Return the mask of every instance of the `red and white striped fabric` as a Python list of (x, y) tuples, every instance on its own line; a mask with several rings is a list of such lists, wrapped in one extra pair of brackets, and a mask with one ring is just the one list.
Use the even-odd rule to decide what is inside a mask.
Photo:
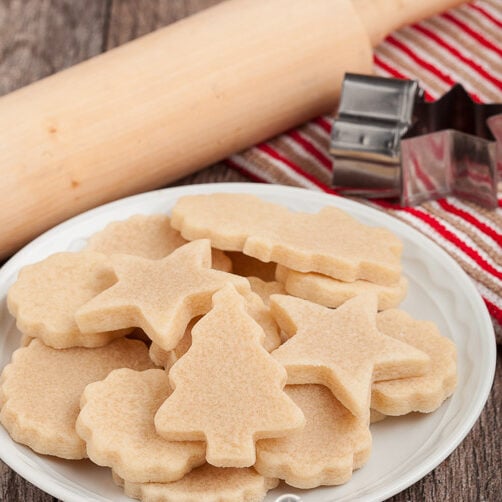
[[(502, 102), (502, 0), (479, 0), (393, 33), (376, 50), (374, 59), (375, 73), (383, 76), (418, 79), (430, 100), (436, 99), (457, 82), (462, 83), (476, 102)], [(487, 306), (492, 318), (498, 342), (502, 342), (502, 186), (499, 185), (499, 207), (492, 212), (452, 197), (425, 203), (420, 206), (403, 208), (384, 202), (372, 204), (406, 222), (432, 239), (448, 252), (462, 267), (475, 283)], [(286, 133), (266, 143), (258, 145), (227, 160), (228, 164), (255, 181), (285, 184), (334, 193), (330, 186), (332, 163), (328, 153), (328, 148), (331, 120), (327, 117), (321, 117), (297, 129)]]

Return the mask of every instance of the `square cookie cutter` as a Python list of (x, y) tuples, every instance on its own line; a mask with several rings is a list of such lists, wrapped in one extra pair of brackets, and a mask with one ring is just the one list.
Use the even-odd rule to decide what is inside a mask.
[(403, 80), (355, 74), (345, 74), (338, 114), (333, 124), (330, 152), (334, 158), (333, 186), (340, 194), (373, 198), (399, 198), (402, 206), (410, 206), (449, 195), (454, 195), (488, 208), (497, 208), (497, 185), (502, 169), (502, 104), (476, 104), (461, 85), (456, 85), (435, 102), (425, 102), (423, 91), (416, 80)]

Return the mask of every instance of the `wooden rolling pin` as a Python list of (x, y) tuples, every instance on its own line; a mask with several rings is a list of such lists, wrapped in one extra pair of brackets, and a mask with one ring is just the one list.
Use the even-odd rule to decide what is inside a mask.
[(79, 212), (117, 198), (158, 187), (314, 117), (334, 109), (345, 71), (367, 73), (372, 71), (372, 47), (394, 29), (460, 3), (455, 0), (229, 0), (193, 16), (0, 98), (0, 258), (6, 256), (46, 229)]

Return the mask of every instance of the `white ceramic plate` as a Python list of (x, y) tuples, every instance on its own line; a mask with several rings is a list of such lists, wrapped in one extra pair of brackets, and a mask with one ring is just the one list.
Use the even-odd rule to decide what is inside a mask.
[[(14, 256), (0, 271), (0, 368), (4, 367), (19, 344), (20, 335), (6, 309), (5, 300), (8, 289), (22, 266), (38, 261), (55, 252), (80, 249), (87, 238), (113, 220), (120, 220), (139, 213), (168, 213), (178, 198), (186, 194), (217, 192), (250, 193), (299, 211), (315, 212), (327, 204), (339, 207), (366, 224), (388, 227), (404, 241), (404, 270), (410, 281), (409, 294), (402, 307), (416, 318), (432, 320), (438, 325), (442, 333), (455, 341), (458, 352), (458, 387), (454, 395), (435, 413), (386, 419), (372, 427), (374, 443), (370, 460), (347, 484), (337, 487), (328, 487), (305, 491), (295, 490), (283, 486), (269, 493), (265, 501), (272, 502), (285, 493), (297, 494), (303, 502), (364, 501), (382, 500), (406, 488), (427, 474), (452, 452), (467, 434), (480, 414), (489, 393), (495, 369), (496, 351), (492, 324), (483, 302), (470, 280), (455, 262), (435, 244), (405, 224), (378, 211), (348, 200), (306, 190), (274, 185), (229, 183), (200, 185), (166, 189), (131, 197), (91, 210), (56, 227), (35, 240)], [(68, 501), (129, 501), (112, 482), (109, 470), (95, 466), (88, 461), (65, 461), (38, 455), (27, 448), (12, 441), (4, 429), (0, 427), (0, 457), (23, 477), (55, 497)]]

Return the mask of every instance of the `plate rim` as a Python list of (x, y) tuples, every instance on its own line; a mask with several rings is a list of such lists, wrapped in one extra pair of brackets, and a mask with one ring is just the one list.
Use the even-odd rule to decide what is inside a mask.
[[(471, 279), (454, 259), (437, 244), (428, 237), (404, 222), (371, 206), (335, 195), (292, 186), (243, 182), (225, 182), (223, 183), (205, 183), (163, 188), (126, 197), (103, 204), (72, 217), (48, 230), (21, 248), (0, 269), (0, 284), (7, 280), (22, 261), (34, 250), (47, 240), (74, 225), (119, 206), (137, 202), (142, 199), (167, 197), (170, 202), (183, 195), (220, 192), (262, 194), (273, 194), (278, 191), (287, 194), (300, 194), (302, 198), (311, 199), (317, 204), (332, 205), (347, 211), (352, 215), (362, 212), (367, 213), (395, 228), (411, 239), (422, 243), (439, 260), (445, 262), (459, 280), (463, 282), (465, 296), (469, 296), (471, 305), (483, 320), (482, 331), (486, 340), (488, 363), (485, 368), (486, 377), (478, 389), (478, 394), (470, 410), (469, 419), (462, 422), (462, 427), (458, 427), (448, 445), (427, 462), (412, 470), (412, 475), (377, 490), (371, 500), (383, 500), (398, 493), (417, 482), (434, 469), (455, 450), (471, 430), (478, 419), (489, 396), (495, 374), (497, 352), (493, 325), (485, 304)], [(27, 481), (49, 494), (60, 499), (82, 502), (90, 500), (89, 496), (83, 496), (45, 476), (40, 478), (38, 472), (21, 460), (9, 458), (5, 459), (4, 447), (0, 451), (0, 459)]]

